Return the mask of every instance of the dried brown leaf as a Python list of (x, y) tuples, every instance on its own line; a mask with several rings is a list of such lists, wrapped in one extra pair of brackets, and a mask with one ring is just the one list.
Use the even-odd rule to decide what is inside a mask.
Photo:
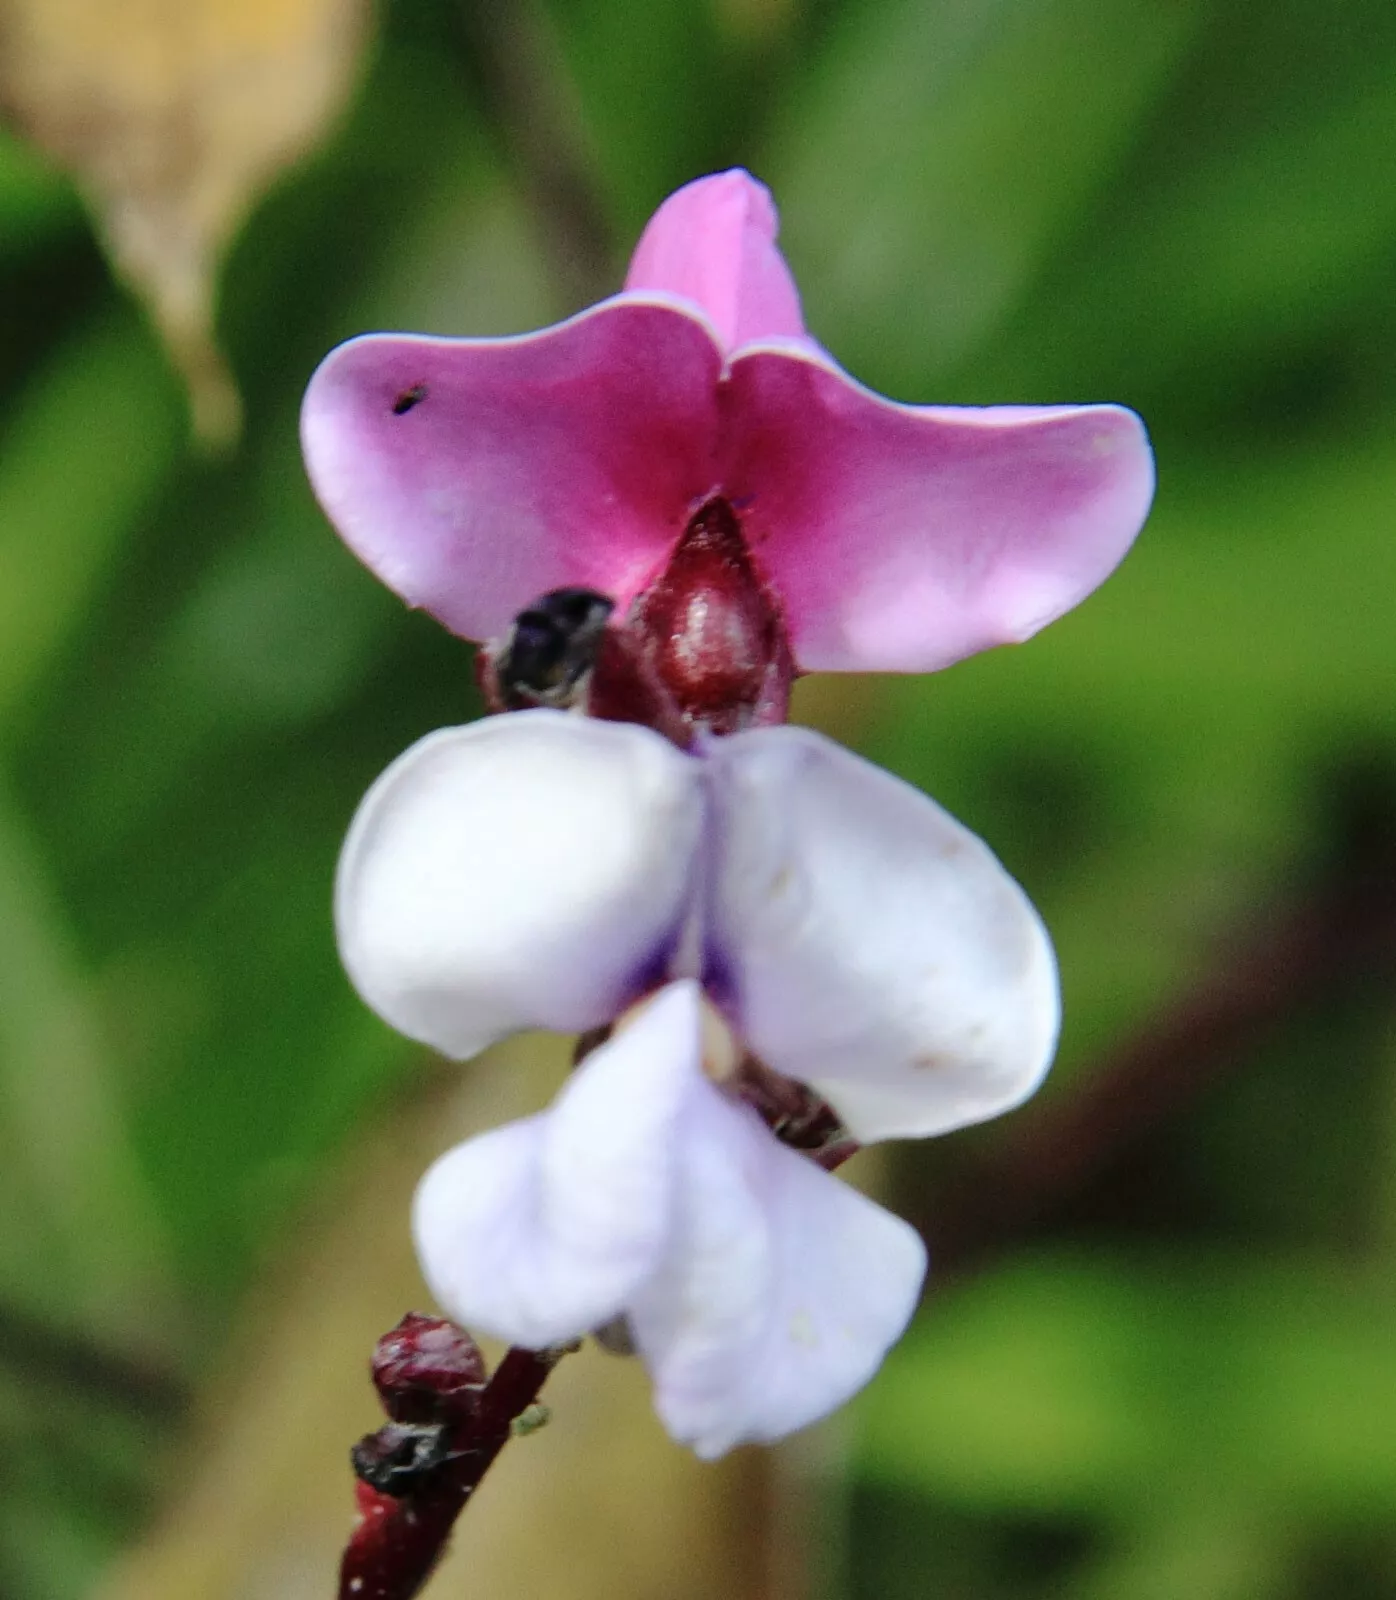
[(189, 387), (196, 433), (207, 442), (229, 441), (239, 429), (240, 400), (213, 333), (214, 285), (221, 254), (261, 190), (311, 146), (348, 91), (367, 27), (367, 0), (0, 0), (0, 97), (19, 126), (73, 175), (98, 217), (107, 250), (119, 271), (145, 300)]

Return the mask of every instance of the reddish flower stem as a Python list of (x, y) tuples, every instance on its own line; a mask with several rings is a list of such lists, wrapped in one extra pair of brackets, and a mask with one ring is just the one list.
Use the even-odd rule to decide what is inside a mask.
[[(457, 1517), (510, 1437), (514, 1422), (533, 1404), (545, 1380), (566, 1350), (558, 1348), (535, 1351), (516, 1347), (509, 1350), (477, 1397), (465, 1405), (446, 1404), (442, 1409), (451, 1419), (444, 1463), (424, 1474), (420, 1487), (401, 1495), (383, 1492), (360, 1480), (356, 1486), (359, 1519), (342, 1559), (339, 1592), (340, 1600), (413, 1600), (440, 1559)], [(392, 1415), (394, 1408), (390, 1394), (384, 1393), (385, 1405)]]

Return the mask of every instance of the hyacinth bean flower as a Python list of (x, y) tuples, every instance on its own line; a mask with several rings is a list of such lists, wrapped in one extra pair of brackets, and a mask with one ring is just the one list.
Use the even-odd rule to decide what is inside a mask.
[[(530, 1347), (621, 1325), (653, 1376), (657, 1409), (672, 1433), (705, 1456), (791, 1431), (827, 1412), (866, 1382), (913, 1311), (926, 1265), (913, 1231), (827, 1172), (822, 1149), (794, 1136), (808, 1111), (859, 1141), (938, 1134), (1001, 1112), (1032, 1091), (1049, 1065), (1059, 1019), (1054, 958), (1033, 908), (985, 846), (925, 797), (811, 732), (783, 726), (790, 679), (800, 670), (935, 670), (988, 645), (1024, 639), (1087, 595), (1122, 558), (1149, 508), (1153, 465), (1140, 420), (1118, 406), (934, 408), (885, 401), (851, 380), (806, 332), (767, 191), (741, 171), (692, 182), (663, 204), (640, 239), (623, 292), (549, 330), (504, 340), (365, 335), (327, 356), (308, 389), (301, 428), (315, 492), (348, 545), (392, 588), (463, 636), (490, 642), (483, 679), (493, 704), (514, 713), (427, 736), (389, 768), (362, 803), (341, 858), (335, 908), (341, 956), (360, 993), (394, 1028), (461, 1059), (520, 1027), (596, 1033), (552, 1108), (448, 1152), (424, 1179), (414, 1211), (418, 1256), (443, 1309), (464, 1323)], [(552, 701), (549, 682), (499, 682), (524, 622), (559, 591), (594, 645), (576, 700)]]
[(414, 1215), (419, 1260), (441, 1307), (466, 1325), (533, 1348), (572, 1339), (622, 1318), (654, 1381), (656, 1407), (671, 1433), (706, 1457), (806, 1425), (842, 1402), (869, 1378), (913, 1312), (926, 1265), (915, 1231), (775, 1136), (751, 1103), (755, 1074), (806, 1083), (858, 1141), (937, 1134), (996, 1114), (1030, 1094), (1050, 1062), (1059, 1014), (1051, 945), (1027, 898), (982, 843), (922, 794), (807, 728), (755, 728), (684, 752), (649, 729), (540, 709), (438, 731), (408, 750), (372, 787), (353, 824), (340, 863), (335, 908), (341, 956), (361, 995), (396, 1029), (460, 1058), (521, 1027), (581, 1031), (615, 1023), (545, 1112), (474, 1138), (443, 1157), (421, 1183)]

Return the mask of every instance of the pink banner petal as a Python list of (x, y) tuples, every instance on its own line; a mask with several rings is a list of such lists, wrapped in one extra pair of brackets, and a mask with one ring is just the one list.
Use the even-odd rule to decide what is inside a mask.
[(1153, 492), (1153, 462), (1143, 427), (1134, 413), (1116, 406), (964, 408), (903, 406), (877, 397), (828, 362), (788, 346), (745, 352), (734, 361), (723, 394), (725, 425), (724, 484), (742, 510), (748, 542), (783, 601), (797, 661), (804, 670), (936, 670), (988, 646), (1024, 640), (1087, 596), (1123, 558), (1147, 514)]
[(680, 534), (694, 503), (713, 489), (716, 393), (722, 357), (705, 322), (682, 310), (620, 297), (540, 333), (510, 339), (478, 340), (371, 334), (337, 348), (317, 370), (304, 401), (301, 439), (315, 494), (349, 546), (389, 586), (466, 638), (498, 636), (521, 608), (548, 589), (574, 584), (607, 592), (623, 606), (646, 584)]

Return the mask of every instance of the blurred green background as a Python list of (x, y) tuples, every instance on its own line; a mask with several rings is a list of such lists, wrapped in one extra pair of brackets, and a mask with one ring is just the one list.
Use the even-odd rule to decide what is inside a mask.
[(403, 0), (384, 6), (352, 102), (318, 151), (277, 180), (240, 231), (221, 274), (219, 329), (247, 409), (242, 441), (221, 455), (191, 446), (182, 388), (137, 302), (113, 279), (74, 187), (14, 132), (0, 147), (0, 1600), (67, 1600), (149, 1516), (190, 1397), (219, 1366), (231, 1323), (334, 1156), (415, 1082), (424, 1064), (358, 1005), (336, 966), (327, 903), (336, 849), (357, 798), (390, 758), (427, 729), (475, 714), (469, 649), (383, 591), (336, 543), (299, 467), (296, 408), (313, 364), (339, 339), (373, 327), (488, 334), (537, 327), (614, 288), (648, 212), (688, 177), (740, 162), (773, 186), (811, 330), (866, 384), (901, 399), (947, 402), (1121, 400), (1145, 415), (1160, 463), (1157, 509), (1135, 552), (1099, 594), (1037, 640), (925, 679), (813, 682), (802, 712), (924, 787), (985, 836), (1034, 895), (1059, 943), (1067, 1017), (1059, 1068), (1039, 1099), (1006, 1123), (893, 1155), (891, 1194), (930, 1236), (943, 1285), (847, 1423), (853, 1447), (832, 1589), (855, 1600), (1370, 1600), (1396, 1594), (1396, 181), (1396, 6), (1378, 0), (548, 0), (533, 7)]

